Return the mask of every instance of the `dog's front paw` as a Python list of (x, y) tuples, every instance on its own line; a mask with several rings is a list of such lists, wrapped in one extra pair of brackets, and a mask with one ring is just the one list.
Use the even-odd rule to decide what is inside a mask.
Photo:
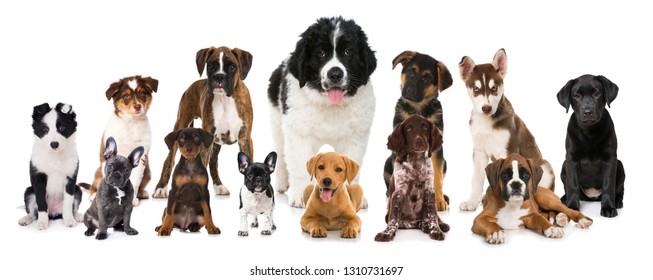
[(562, 238), (564, 235), (562, 228), (551, 226), (553, 227), (550, 227), (544, 231), (544, 235), (548, 238)]
[(438, 240), (440, 241), (444, 240), (445, 236), (443, 232), (439, 230), (433, 230), (429, 233), (429, 237), (434, 240)]
[(84, 232), (85, 237), (86, 236), (93, 236), (95, 231), (95, 229), (89, 228)]
[(486, 237), (486, 241), (491, 244), (503, 244), (505, 241), (505, 235), (503, 231), (499, 231), (492, 233), (487, 236)]
[(84, 215), (80, 213), (76, 212), (75, 214), (74, 212), (74, 219), (79, 223), (83, 222)]
[(395, 233), (393, 232), (388, 232), (384, 231), (379, 233), (375, 236), (375, 241), (384, 242), (392, 241), (394, 238), (395, 237)]
[(171, 232), (171, 229), (169, 228), (165, 228), (161, 226), (159, 226), (155, 229), (157, 232), (159, 237), (160, 236), (170, 236)]
[(265, 235), (268, 236), (272, 234), (272, 231), (270, 230), (262, 230), (261, 233), (261, 235)]
[(601, 210), (600, 215), (604, 217), (611, 218), (616, 217), (618, 214), (617, 209), (613, 207), (602, 207)]
[(124, 232), (128, 235), (138, 235), (138, 231), (136, 229), (132, 228), (124, 228)]
[(135, 207), (139, 205), (140, 203), (140, 201), (138, 197), (134, 197), (132, 201), (132, 205)]
[(206, 227), (208, 234), (220, 234), (221, 232), (219, 228), (217, 227), (207, 227), (209, 226)]
[(192, 223), (188, 226), (188, 231), (193, 232), (198, 232), (202, 227), (202, 225), (196, 222)]
[(25, 226), (30, 224), (34, 221), (34, 217), (31, 215), (27, 215), (18, 220), (18, 224), (22, 226)]
[(76, 217), (67, 217), (69, 218), (64, 218), (63, 222), (65, 227), (75, 227), (78, 223), (75, 218)]
[(462, 211), (475, 211), (477, 208), (480, 202), (476, 200), (472, 201), (464, 201), (460, 203), (459, 208)]
[(215, 195), (230, 195), (230, 193), (226, 186), (222, 185), (223, 184), (217, 185), (213, 184)]
[(96, 239), (98, 240), (102, 240), (107, 239), (108, 235), (106, 232), (100, 232), (96, 235)]
[(291, 207), (298, 208), (304, 208), (305, 206), (303, 200), (301, 196), (297, 196), (299, 197), (289, 197), (289, 202)]
[(309, 233), (311, 237), (318, 238), (323, 238), (327, 236), (327, 231), (325, 228), (321, 227), (318, 227), (310, 229)]
[(358, 234), (358, 230), (352, 227), (344, 227), (341, 229), (340, 236), (340, 237), (345, 238), (356, 238)]
[(437, 211), (446, 211), (448, 209), (449, 205), (444, 199), (441, 198), (436, 200), (436, 207)]
[(442, 232), (448, 232), (450, 230), (450, 226), (447, 224), (441, 221), (439, 223), (439, 227)]
[(137, 196), (137, 198), (142, 199), (149, 199), (149, 193), (147, 191), (143, 190), (144, 191), (139, 192)]
[(590, 227), (593, 223), (594, 222), (590, 219), (586, 218), (581, 218), (576, 225), (578, 228), (585, 229)]
[(244, 237), (248, 236), (248, 231), (238, 231), (238, 236), (242, 236)]
[(167, 198), (168, 196), (168, 191), (167, 187), (162, 187), (164, 188), (156, 188), (152, 196), (154, 198)]
[(557, 214), (555, 218), (555, 222), (558, 226), (563, 227), (567, 225), (569, 221), (569, 219), (567, 215), (561, 212)]

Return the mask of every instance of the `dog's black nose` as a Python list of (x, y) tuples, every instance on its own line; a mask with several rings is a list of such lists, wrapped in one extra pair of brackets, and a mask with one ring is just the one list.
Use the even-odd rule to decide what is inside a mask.
[(225, 75), (223, 74), (216, 74), (215, 76), (214, 74), (214, 78), (217, 82), (221, 82), (225, 80)]
[(333, 68), (331, 68), (327, 73), (327, 77), (333, 82), (337, 82), (341, 81), (344, 75), (344, 73), (341, 68), (335, 67)]
[(332, 184), (332, 180), (329, 178), (324, 178), (322, 182), (323, 185), (326, 186), (330, 186)]
[(50, 145), (52, 149), (57, 149), (59, 147), (59, 143), (55, 141), (56, 142), (51, 142)]
[(511, 188), (514, 189), (520, 189), (522, 186), (523, 185), (519, 182), (512, 182), (510, 185)]

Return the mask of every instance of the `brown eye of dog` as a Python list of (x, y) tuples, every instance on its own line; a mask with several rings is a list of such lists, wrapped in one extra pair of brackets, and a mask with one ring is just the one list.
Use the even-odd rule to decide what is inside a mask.
[(352, 54), (352, 50), (348, 48), (344, 50), (344, 55), (348, 56)]
[(147, 95), (143, 92), (139, 92), (137, 95), (137, 98), (143, 100), (145, 100), (146, 96)]
[(341, 172), (344, 170), (342, 168), (338, 167), (334, 170), (337, 172)]
[(530, 174), (525, 168), (521, 168), (520, 172), (521, 174), (522, 179), (525, 180), (529, 180), (530, 176)]
[(326, 56), (326, 52), (322, 50), (320, 50), (319, 49), (318, 54), (320, 57), (324, 57)]
[(600, 97), (601, 93), (597, 91), (598, 92), (594, 92), (592, 95), (594, 99), (595, 97), (595, 99)]
[(578, 100), (581, 99), (581, 95), (578, 93), (574, 93), (573, 98)]
[(508, 169), (501, 174), (501, 179), (506, 182), (513, 178), (512, 177), (513, 173), (511, 169)]
[(422, 125), (422, 129), (423, 131), (427, 131), (428, 130), (428, 126), (424, 125)]
[(183, 145), (185, 141), (185, 138), (180, 138), (178, 141), (180, 145)]
[(407, 132), (409, 132), (413, 131), (413, 127), (412, 126), (408, 126), (406, 129)]
[(406, 72), (409, 77), (413, 77), (415, 74), (415, 72), (413, 68), (409, 68)]
[(233, 65), (230, 65), (228, 70), (230, 71), (228, 72), (232, 72), (232, 73), (236, 71), (236, 66), (232, 64)]
[(423, 77), (423, 81), (426, 83), (430, 83), (432, 80), (432, 79), (431, 75), (427, 75)]
[(194, 142), (200, 142), (200, 138), (197, 136), (194, 137)]
[(323, 165), (319, 165), (318, 168), (320, 170), (324, 170), (325, 169)]
[(123, 96), (123, 100), (126, 104), (131, 100), (131, 96), (129, 95), (125, 95)]

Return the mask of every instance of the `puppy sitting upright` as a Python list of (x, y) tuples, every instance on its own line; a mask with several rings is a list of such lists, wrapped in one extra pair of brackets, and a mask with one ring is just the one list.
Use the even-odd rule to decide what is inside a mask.
[(351, 183), (358, 173), (359, 165), (348, 157), (335, 152), (320, 153), (309, 159), (306, 165), (311, 179), (316, 178), (316, 185), (308, 185), (305, 189), (303, 195), (303, 202), (306, 206), (306, 210), (301, 218), (300, 223), (303, 231), (309, 233), (311, 237), (327, 237), (327, 230), (340, 230), (340, 237), (347, 238), (356, 238), (361, 228), (361, 221), (356, 213), (360, 210), (363, 199), (363, 191), (360, 185)]
[[(396, 104), (393, 125), (393, 129), (408, 117), (415, 114), (420, 115), (432, 122), (439, 131), (443, 134), (443, 112), (441, 103), (438, 99), (439, 93), (450, 87), (453, 81), (450, 72), (444, 64), (428, 55), (412, 51), (404, 51), (393, 59), (393, 69), (400, 63), (402, 64), (401, 85), (401, 96)], [(434, 171), (434, 187), (436, 199), (436, 207), (439, 212), (448, 209), (448, 197), (443, 194), (443, 182), (446, 171), (446, 163), (442, 147), (431, 155)], [(390, 178), (393, 172), (394, 153), (386, 161), (384, 171), (384, 178), (387, 188), (390, 184)], [(386, 196), (392, 195), (388, 190)]]
[(273, 212), (275, 204), (274, 191), (271, 182), (270, 174), (274, 172), (277, 158), (276, 152), (269, 153), (266, 157), (264, 163), (252, 163), (250, 159), (245, 153), (239, 152), (238, 157), (239, 170), (245, 176), (244, 183), (240, 191), (240, 214), (241, 218), (240, 229), (238, 233), (239, 236), (248, 236), (248, 214), (255, 216), (251, 227), (258, 227), (258, 214), (264, 215), (264, 219), (261, 234), (264, 235), (271, 235), (272, 230), (277, 230), (273, 220)]
[(601, 201), (601, 216), (608, 217), (614, 217), (618, 214), (617, 210), (623, 207), (625, 172), (622, 162), (617, 158), (617, 139), (613, 121), (605, 106), (610, 104), (617, 96), (618, 86), (603, 76), (584, 75), (575, 79), (570, 80), (559, 92), (557, 96), (559, 103), (568, 110), (571, 105), (574, 112), (568, 123), (566, 142), (566, 158), (561, 173), (561, 178), (564, 185), (565, 193), (562, 198), (562, 202), (572, 209), (579, 210), (580, 200)]
[(76, 131), (77, 125), (75, 113), (70, 105), (59, 103), (54, 108), (50, 108), (48, 102), (34, 107), (32, 117), (32, 125), (34, 136), (34, 141), (30, 163), (30, 178), (31, 186), (27, 188), (24, 194), (25, 208), (27, 215), (21, 218), (18, 222), (21, 226), (26, 226), (38, 219), (38, 230), (48, 229), (50, 219), (63, 218), (64, 226), (73, 227), (84, 218), (78, 211), (82, 193), (79, 187), (75, 185), (78, 171), (79, 162), (76, 147)]
[(104, 170), (105, 175), (100, 184), (95, 198), (86, 212), (84, 218), (84, 223), (87, 227), (86, 236), (92, 236), (96, 229), (100, 229), (95, 239), (102, 240), (107, 238), (107, 229), (112, 226), (115, 231), (124, 231), (128, 235), (135, 235), (139, 232), (131, 227), (130, 223), (133, 206), (134, 189), (130, 180), (131, 170), (139, 165), (140, 159), (144, 152), (144, 148), (140, 146), (136, 148), (126, 157), (118, 155), (117, 144), (113, 137), (108, 137), (103, 155), (106, 161)]
[(220, 229), (214, 225), (210, 207), (210, 197), (208, 189), (208, 173), (200, 155), (203, 145), (207, 150), (213, 140), (213, 135), (203, 129), (193, 128), (184, 128), (167, 134), (164, 140), (169, 149), (173, 149), (178, 146), (182, 155), (173, 172), (172, 187), (169, 194), (167, 206), (164, 211), (161, 225), (154, 228), (160, 236), (170, 236), (173, 226), (178, 227), (183, 231), (188, 230), (195, 233), (205, 226), (209, 234), (220, 234)]
[(420, 229), (429, 235), (431, 239), (444, 240), (444, 232), (448, 232), (450, 228), (448, 224), (444, 223), (438, 215), (435, 203), (435, 195), (433, 187), (434, 174), (431, 155), (442, 147), (442, 135), (432, 122), (419, 115), (412, 115), (397, 126), (388, 138), (388, 148), (394, 153), (394, 170), (390, 181), (389, 190), (391, 194), (386, 217), (387, 226), (385, 230), (377, 234), (375, 238), (376, 241), (389, 241), (393, 240), (398, 229)]

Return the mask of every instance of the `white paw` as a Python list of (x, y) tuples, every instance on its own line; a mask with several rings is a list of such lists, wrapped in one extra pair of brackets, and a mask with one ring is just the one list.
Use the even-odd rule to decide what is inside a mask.
[(24, 226), (31, 224), (34, 220), (33, 216), (28, 214), (29, 215), (27, 215), (18, 220), (19, 225)]
[(289, 184), (288, 183), (287, 179), (283, 179), (277, 178), (276, 187), (279, 193), (285, 193), (288, 189)]
[(134, 197), (132, 201), (132, 205), (134, 206), (138, 206), (140, 202), (140, 200), (136, 197)]
[(230, 193), (228, 189), (223, 185), (222, 184), (220, 185), (213, 185), (215, 194), (218, 195), (229, 195)]
[(93, 202), (92, 201), (94, 200), (97, 193), (98, 192), (91, 194), (89, 197), (89, 201)]
[(479, 201), (464, 201), (460, 203), (459, 207), (461, 211), (475, 211), (477, 208), (479, 204)]
[(590, 227), (593, 223), (594, 222), (590, 220), (585, 218), (583, 218), (579, 220), (579, 222), (575, 225), (578, 227), (582, 229), (585, 229)]
[(291, 207), (300, 208), (304, 208), (305, 206), (303, 200), (303, 199), (300, 194), (299, 196), (297, 196), (289, 197), (289, 202)]
[(168, 187), (163, 187), (165, 188), (159, 188), (155, 189), (155, 190), (152, 196), (154, 198), (167, 198), (168, 196)]
[(486, 236), (486, 241), (491, 244), (503, 244), (505, 241), (504, 233), (503, 231), (499, 231), (493, 233), (487, 237)]
[(74, 213), (74, 217), (75, 221), (79, 222), (83, 222), (83, 219), (84, 215), (80, 213)]
[(560, 214), (559, 212), (555, 218), (555, 224), (556, 224), (561, 227), (563, 227), (567, 225), (569, 221), (569, 219), (567, 215), (561, 212)]
[(47, 229), (49, 225), (49, 221), (47, 220), (43, 221), (38, 221), (37, 227), (39, 230), (43, 230)]
[(76, 222), (75, 218), (64, 218), (63, 222), (65, 227), (75, 227), (77, 224), (77, 220)]
[(562, 228), (551, 226), (553, 227), (550, 227), (544, 231), (544, 235), (549, 238), (559, 238), (563, 237), (564, 233), (562, 229)]

